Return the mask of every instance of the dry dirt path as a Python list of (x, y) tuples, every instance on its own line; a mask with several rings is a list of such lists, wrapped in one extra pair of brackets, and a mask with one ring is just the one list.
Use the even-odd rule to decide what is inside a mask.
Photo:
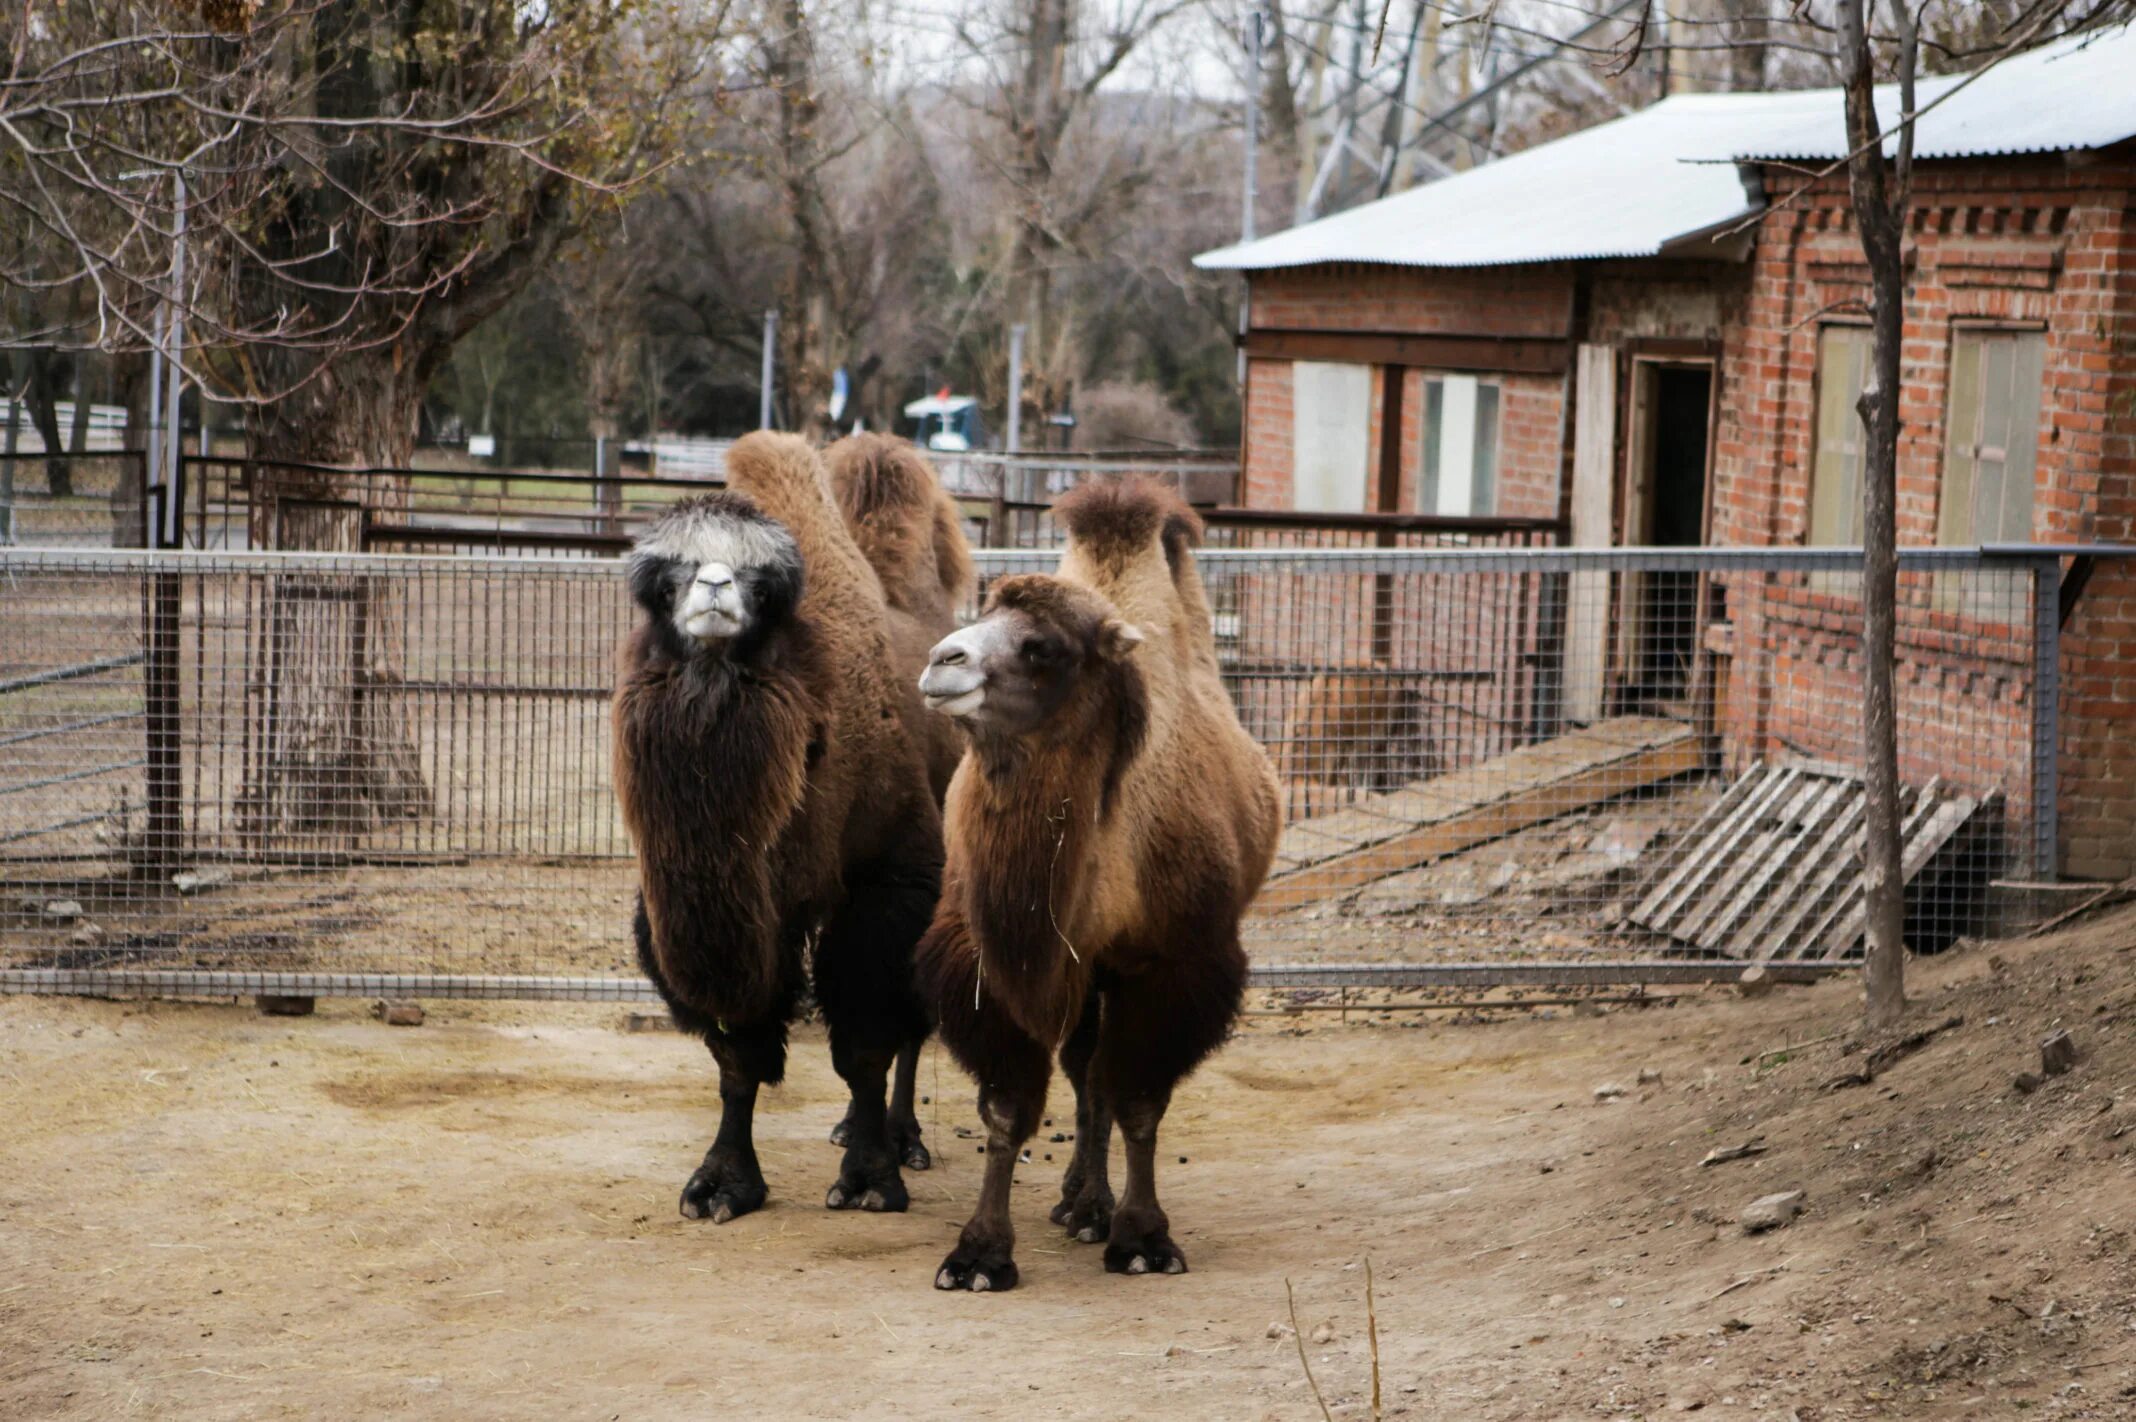
[[(343, 1003), (291, 1022), (232, 1007), (0, 1000), (0, 1417), (902, 1418), (1317, 1418), (1292, 1338), (1272, 1335), (1291, 1281), (1315, 1374), (1335, 1416), (1369, 1416), (1363, 1260), (1375, 1270), (1385, 1414), (1451, 1420), (1702, 1415), (1751, 1419), (2136, 1417), (2136, 1106), (2136, 919), (2120, 918), (2059, 942), (1951, 958), (1919, 974), (1921, 1020), (1968, 1019), (1866, 1089), (1821, 1089), (1850, 1060), (1826, 1042), (1758, 1071), (1745, 1053), (1844, 1029), (1855, 1011), (1851, 983), (1788, 991), (1754, 1004), (1712, 994), (1665, 1008), (1416, 1028), (1256, 1021), (1183, 1091), (1166, 1126), (1161, 1183), (1194, 1272), (1180, 1278), (1115, 1278), (1043, 1223), (1065, 1149), (1040, 1139), (1018, 1187), (1024, 1287), (1003, 1297), (937, 1294), (928, 1284), (979, 1183), (968, 1084), (945, 1058), (922, 1067), (937, 1170), (914, 1178), (911, 1214), (886, 1218), (824, 1212), (839, 1094), (818, 1033), (799, 1033), (792, 1078), (758, 1114), (773, 1206), (723, 1229), (680, 1220), (673, 1198), (708, 1136), (716, 1094), (703, 1049), (672, 1034), (624, 1034), (611, 1009), (434, 1004), (429, 1026), (392, 1030)], [(2006, 1083), (2057, 1014), (2073, 1019), (2090, 1054), (2075, 1073), (2021, 1098)], [(1774, 1235), (1745, 1237), (1733, 1216), (1755, 1194), (1806, 1189), (1809, 1212)], [(1765, 1155), (1702, 1171), (1701, 1155), (1755, 1135)]]

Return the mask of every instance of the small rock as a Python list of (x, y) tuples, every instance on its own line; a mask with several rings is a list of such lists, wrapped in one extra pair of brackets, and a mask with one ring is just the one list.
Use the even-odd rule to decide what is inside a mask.
[(1056, 1132), (1049, 1136), (1049, 1143), (1065, 1143), (1068, 1139), (1067, 1134), (1060, 1132)]
[(1623, 1084), (1605, 1083), (1594, 1088), (1593, 1096), (1598, 1102), (1622, 1098), (1627, 1094), (1627, 1089)]
[(2042, 1073), (2047, 1076), (2056, 1076), (2066, 1074), (2076, 1065), (2078, 1058), (2077, 1047), (2068, 1030), (2059, 1030), (2042, 1041), (2040, 1049)]
[(1745, 1233), (1754, 1234), (1761, 1233), (1785, 1226), (1804, 1210), (1806, 1199), (1805, 1191), (1796, 1190), (1771, 1194), (1755, 1200), (1742, 1211), (1739, 1222)]
[(425, 1013), (420, 1003), (410, 1000), (385, 1001), (378, 1005), (379, 1016), (386, 1025), (397, 1026), (421, 1026), (425, 1019)]
[(1543, 1161), (1538, 1163), (1538, 1169), (1539, 1173), (1544, 1174), (1554, 1173), (1557, 1167), (1552, 1161)]
[(2044, 1079), (2040, 1074), (2030, 1071), (2020, 1071), (2013, 1079), (2013, 1086), (2017, 1092), (2023, 1095), (2029, 1095), (2039, 1090), (2044, 1084)]
[(1331, 1322), (1324, 1322), (1315, 1328), (1311, 1336), (1311, 1341), (1316, 1344), (1325, 1345), (1334, 1342), (1336, 1338), (1336, 1332)]
[(1569, 1295), (1558, 1293), (1549, 1296), (1546, 1302), (1549, 1308), (1561, 1308), (1570, 1303)]
[(1640, 1086), (1661, 1084), (1663, 1080), (1663, 1073), (1660, 1069), (1642, 1068), (1638, 1071), (1637, 1080)]
[(1180, 1345), (1174, 1344), (1167, 1347), (1163, 1356), (1168, 1359), (1183, 1356), (1186, 1350)]
[(74, 945), (86, 947), (93, 946), (101, 942), (105, 935), (101, 927), (93, 923), (82, 923), (70, 936), (70, 940)]
[(42, 915), (47, 919), (60, 924), (70, 923), (82, 916), (83, 908), (79, 901), (72, 899), (53, 899), (45, 902), (42, 906)]
[(1769, 970), (1760, 965), (1753, 965), (1744, 969), (1738, 977), (1736, 985), (1737, 992), (1744, 998), (1761, 998), (1770, 993), (1775, 985), (1775, 980)]
[(1627, 1301), (1625, 1297), (1619, 1296), (1610, 1298), (1608, 1302), (1610, 1307), (1614, 1309), (1620, 1309), (1625, 1307)]
[(313, 995), (261, 994), (256, 996), (255, 1001), (258, 1011), (265, 1015), (282, 1016), (308, 1016), (315, 1012), (316, 1003)]
[(1290, 1325), (1276, 1320), (1269, 1325), (1266, 1331), (1266, 1337), (1272, 1339), (1282, 1339), (1292, 1336), (1294, 1332)]
[(181, 895), (189, 896), (206, 889), (227, 885), (233, 881), (232, 871), (221, 866), (183, 871), (174, 875), (172, 879), (173, 885)]

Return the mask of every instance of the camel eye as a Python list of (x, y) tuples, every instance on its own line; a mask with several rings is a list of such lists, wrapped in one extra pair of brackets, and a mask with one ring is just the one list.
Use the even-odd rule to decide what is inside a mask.
[(1019, 653), (1022, 658), (1030, 662), (1043, 663), (1057, 659), (1057, 649), (1051, 640), (1033, 635), (1024, 639), (1020, 644)]

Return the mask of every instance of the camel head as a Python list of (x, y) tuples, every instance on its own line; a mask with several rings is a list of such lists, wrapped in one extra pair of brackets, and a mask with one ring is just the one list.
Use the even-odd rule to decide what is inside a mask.
[(1079, 686), (1121, 670), (1144, 636), (1102, 595), (1051, 576), (1034, 574), (1007, 578), (995, 583), (980, 619), (937, 643), (918, 685), (929, 708), (955, 718), (975, 732), (1019, 736), (1039, 731), (1060, 714)]
[(802, 593), (803, 561), (791, 532), (737, 492), (716, 492), (679, 502), (644, 530), (628, 559), (628, 577), (634, 598), (645, 608), (665, 647), (680, 659), (707, 654), (744, 658), (789, 618)]

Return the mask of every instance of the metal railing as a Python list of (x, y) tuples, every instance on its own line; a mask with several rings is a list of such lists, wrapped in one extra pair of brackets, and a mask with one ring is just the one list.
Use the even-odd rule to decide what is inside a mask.
[[(368, 993), (387, 978), (429, 993), (641, 996), (627, 935), (633, 876), (607, 773), (612, 652), (636, 615), (608, 558), (7, 551), (0, 565), (0, 989), (328, 981)], [(1431, 976), (1484, 959), (1524, 973), (1733, 973), (1745, 957), (1816, 966), (1846, 958), (1858, 939), (1859, 554), (1853, 551), (1464, 549), (1208, 550), (1202, 556), (1227, 689), (1282, 780), (1288, 823), (1278, 862), (1247, 929), (1260, 970)], [(2063, 550), (1911, 550), (1902, 557), (1901, 745), (1909, 805), (1910, 936), (1923, 948), (1992, 926), (2003, 909), (1998, 882), (2053, 873)], [(982, 577), (1052, 568), (1049, 551), (980, 552)]]

